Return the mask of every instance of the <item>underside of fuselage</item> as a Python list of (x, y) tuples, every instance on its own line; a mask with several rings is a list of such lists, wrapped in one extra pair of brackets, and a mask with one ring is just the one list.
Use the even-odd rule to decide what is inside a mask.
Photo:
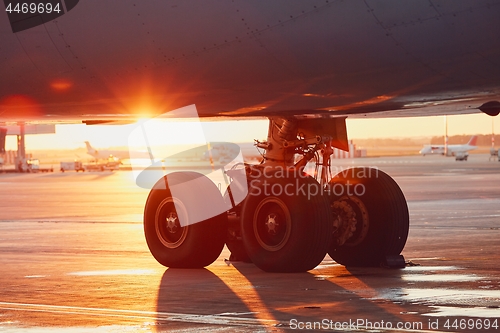
[(493, 1), (460, 1), (435, 4), (380, 1), (318, 1), (302, 1), (200, 2), (195, 5), (182, 2), (157, 2), (139, 5), (132, 2), (83, 1), (58, 19), (13, 34), (6, 15), (0, 16), (2, 34), (0, 98), (0, 120), (128, 120), (161, 114), (195, 103), (201, 117), (257, 117), (305, 115), (340, 116), (416, 116), (478, 112), (479, 108), (493, 115), (500, 110), (500, 90), (497, 79), (500, 74), (500, 45), (497, 34), (500, 29), (498, 14), (500, 3)]

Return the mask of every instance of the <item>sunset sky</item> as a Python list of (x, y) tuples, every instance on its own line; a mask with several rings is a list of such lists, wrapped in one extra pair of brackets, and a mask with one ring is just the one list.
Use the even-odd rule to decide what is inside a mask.
[[(26, 139), (27, 150), (46, 149), (73, 149), (85, 146), (83, 141), (90, 141), (93, 146), (101, 148), (110, 147), (127, 146), (129, 135), (137, 125), (92, 126), (78, 125), (56, 125), (56, 134), (28, 135)], [(445, 126), (444, 117), (439, 116), (435, 117), (397, 118), (373, 119), (348, 119), (347, 123), (349, 138), (354, 140), (358, 138), (386, 138), (409, 137), (428, 137), (430, 142), (431, 137), (444, 134)], [(265, 139), (267, 135), (268, 120), (246, 120), (241, 121), (203, 122), (203, 128), (211, 133), (213, 141), (248, 142), (253, 142), (253, 139)], [(492, 122), (494, 118), (481, 114), (457, 115), (448, 117), (448, 135), (469, 134), (490, 134), (492, 130)], [(186, 144), (197, 143), (201, 140), (194, 135), (194, 122), (171, 122), (166, 128), (170, 135), (175, 137), (179, 144)], [(16, 150), (15, 136), (8, 136), (6, 150)]]

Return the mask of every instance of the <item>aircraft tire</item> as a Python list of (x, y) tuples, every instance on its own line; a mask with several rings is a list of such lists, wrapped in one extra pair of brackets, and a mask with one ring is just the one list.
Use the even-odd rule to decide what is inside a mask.
[[(209, 265), (217, 259), (224, 247), (227, 225), (227, 213), (225, 212), (200, 222), (182, 227), (179, 222), (182, 218), (187, 220), (190, 213), (200, 209), (205, 209), (211, 205), (223, 205), (221, 195), (216, 186), (207, 178), (202, 175), (192, 172), (178, 172), (169, 174), (158, 181), (151, 191), (146, 202), (144, 217), (144, 228), (146, 240), (151, 253), (159, 263), (167, 267), (178, 268), (201, 268)], [(174, 198), (169, 187), (195, 180), (196, 188), (190, 188)], [(168, 218), (172, 223), (168, 225)]]
[(258, 179), (250, 181), (249, 194), (243, 204), (242, 213), (242, 236), (248, 255), (254, 264), (261, 269), (268, 272), (303, 272), (314, 268), (323, 260), (330, 245), (333, 228), (331, 221), (332, 215), (327, 196), (312, 194), (309, 190), (320, 189), (318, 184), (311, 176), (303, 175), (296, 177), (290, 177)]
[[(377, 169), (371, 168), (352, 168), (339, 173), (330, 181), (330, 191), (331, 205), (335, 218), (340, 218), (344, 212), (352, 212), (350, 218), (355, 218), (355, 227), (351, 235), (345, 242), (339, 246), (335, 238), (328, 253), (334, 260), (343, 265), (348, 266), (367, 267), (380, 266), (388, 255), (399, 255), (405, 246), (409, 229), (409, 215), (406, 200), (401, 190), (395, 181), (385, 173)], [(349, 184), (351, 185), (351, 192), (346, 194)], [(340, 188), (344, 189), (344, 193), (340, 194)], [(356, 189), (352, 185), (357, 185)]]

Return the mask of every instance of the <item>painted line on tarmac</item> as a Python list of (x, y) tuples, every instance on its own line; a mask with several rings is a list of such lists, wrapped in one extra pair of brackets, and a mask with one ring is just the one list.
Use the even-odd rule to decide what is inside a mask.
[[(7, 302), (0, 302), (0, 309), (4, 310), (37, 312), (78, 315), (83, 315), (107, 317), (114, 317), (130, 319), (141, 319), (161, 321), (168, 321), (203, 324), (252, 327), (253, 330), (258, 327), (266, 329), (279, 329), (292, 330), (288, 322), (274, 320), (234, 317), (230, 317), (230, 315), (235, 315), (252, 314), (252, 312), (240, 313), (224, 313), (216, 315), (203, 315), (162, 312), (133, 310), (80, 307), (76, 306), (67, 306), (23, 303)], [(421, 330), (410, 330), (415, 333), (448, 333), (448, 331), (428, 330), (423, 329)], [(359, 329), (352, 332), (373, 332), (373, 328), (358, 326)], [(383, 328), (388, 332), (408, 332), (401, 329), (391, 328)], [(345, 332), (345, 329), (328, 329), (325, 331), (338, 331)]]
[(39, 304), (18, 303), (10, 302), (0, 302), (0, 308), (4, 310), (55, 313), (112, 317), (116, 317), (134, 319), (144, 319), (160, 321), (172, 321), (194, 323), (221, 325), (244, 326), (276, 326), (284, 323), (274, 320), (258, 319), (239, 317), (231, 317), (227, 314), (215, 315), (188, 314), (150, 311), (130, 310), (82, 307)]

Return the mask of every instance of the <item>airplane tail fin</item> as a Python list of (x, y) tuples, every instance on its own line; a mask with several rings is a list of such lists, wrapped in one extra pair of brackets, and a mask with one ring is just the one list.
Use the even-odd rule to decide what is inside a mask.
[(473, 135), (467, 144), (471, 146), (477, 146), (477, 140), (478, 138), (475, 134), (474, 137)]
[(96, 151), (97, 153), (97, 150), (93, 148), (89, 142), (90, 141), (85, 141), (86, 146), (87, 150), (87, 153), (91, 154), (91, 155), (95, 153)]

